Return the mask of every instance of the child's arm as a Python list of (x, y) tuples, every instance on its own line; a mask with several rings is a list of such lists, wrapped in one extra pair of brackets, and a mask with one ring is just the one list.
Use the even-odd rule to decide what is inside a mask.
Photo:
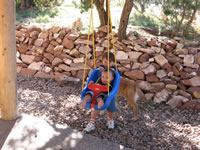
[(101, 66), (97, 67), (98, 70), (102, 72), (103, 71), (105, 67), (103, 65), (99, 65)]
[(102, 67), (97, 68), (100, 70), (98, 71), (102, 71), (101, 72), (105, 69)]
[(90, 84), (95, 82), (91, 80), (89, 83)]

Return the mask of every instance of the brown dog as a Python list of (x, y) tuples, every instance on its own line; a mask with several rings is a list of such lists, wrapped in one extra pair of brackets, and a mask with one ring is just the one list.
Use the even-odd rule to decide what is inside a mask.
[(139, 118), (138, 117), (138, 110), (137, 103), (136, 103), (138, 99), (145, 99), (145, 97), (143, 93), (140, 88), (136, 85), (136, 83), (132, 80), (126, 79), (128, 78), (121, 77), (120, 80), (120, 86), (117, 94), (120, 95), (124, 96), (126, 99), (128, 103), (124, 108), (127, 109), (128, 107), (129, 106), (133, 108), (134, 116), (135, 119)]
[[(145, 98), (145, 97), (143, 93), (140, 88), (136, 85), (135, 81), (127, 79), (128, 78), (121, 77), (120, 80), (120, 84), (119, 89), (117, 95), (119, 95), (124, 96), (128, 103), (124, 108), (125, 109), (127, 109), (129, 106), (132, 107), (134, 114), (134, 118), (136, 121), (138, 117), (138, 113), (137, 100), (142, 99), (140, 100), (144, 100)], [(101, 115), (103, 115), (105, 111), (101, 111), (100, 114)]]

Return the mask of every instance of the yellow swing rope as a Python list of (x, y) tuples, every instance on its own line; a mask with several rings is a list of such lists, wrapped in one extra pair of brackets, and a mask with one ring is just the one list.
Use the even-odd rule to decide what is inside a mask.
[[(107, 57), (108, 63), (108, 81), (109, 79), (109, 41), (110, 43), (109, 38), (109, 32), (110, 30), (109, 29), (110, 25), (109, 27), (110, 21), (110, 16), (109, 18), (110, 12), (109, 13), (110, 8), (110, 4), (109, 0), (107, 1), (108, 9), (108, 19), (107, 32), (107, 37), (108, 45), (107, 43), (108, 48), (107, 52), (108, 50), (108, 59)], [(109, 95), (109, 81), (107, 87), (108, 85), (108, 97)]]
[[(85, 74), (86, 70), (85, 72), (86, 68), (87, 60), (88, 49), (90, 37), (90, 32), (91, 24), (92, 22), (92, 26), (93, 42), (93, 49), (94, 63), (94, 67), (96, 70), (96, 65), (95, 50), (94, 43), (95, 45), (94, 41), (95, 43), (94, 36), (94, 29), (93, 14), (93, 0), (91, 0), (91, 10), (90, 21), (88, 35), (86, 50), (86, 54), (84, 68), (83, 78), (82, 89), (83, 91), (84, 86)], [(107, 39), (108, 37), (108, 59), (107, 57), (108, 61), (108, 80), (109, 78), (109, 41), (110, 43), (109, 38), (110, 38), (109, 31), (110, 26), (111, 24), (111, 29), (112, 41), (114, 52), (114, 57), (115, 61), (116, 71), (118, 71), (117, 66), (116, 59), (116, 55), (114, 41), (114, 35), (112, 29), (111, 13), (110, 12), (110, 0), (107, 0), (108, 10), (108, 29), (107, 27), (108, 32), (107, 37), (108, 35)], [(108, 97), (109, 95), (109, 82), (108, 84)]]
[[(110, 12), (110, 7), (108, 8), (109, 15), (110, 17), (109, 20), (110, 20), (110, 25), (111, 25), (112, 44), (113, 44), (113, 50), (114, 50), (114, 58), (115, 60), (114, 60), (115, 62), (116, 71), (118, 72), (118, 69), (117, 70), (116, 51), (115, 51), (115, 45), (114, 45), (114, 35), (112, 30), (112, 20), (111, 20), (111, 12)], [(110, 6), (110, 2), (109, 2), (109, 6)], [(108, 0), (109, 1), (109, 0)]]
[[(107, 0), (108, 10), (108, 27), (107, 25), (108, 29), (107, 27), (108, 32), (107, 36), (109, 37), (107, 37), (108, 41), (108, 59), (107, 57), (108, 61), (108, 80), (109, 78), (109, 46), (110, 42), (109, 44), (110, 40), (110, 36), (109, 31), (110, 31), (110, 27), (111, 25), (111, 29), (112, 41), (114, 53), (114, 57), (115, 61), (114, 59), (115, 63), (116, 71), (118, 71), (117, 66), (116, 59), (116, 55), (114, 41), (114, 35), (112, 29), (112, 22), (111, 18), (110, 5), (110, 0)], [(108, 97), (109, 95), (109, 82), (108, 84)]]
[(94, 63), (94, 67), (96, 70), (96, 60), (95, 47), (95, 41), (94, 32), (94, 28), (93, 15), (93, 7), (92, 9), (93, 5), (93, 0), (91, 0), (92, 5), (91, 9), (92, 19), (92, 30), (93, 44), (93, 49)]
[(95, 51), (94, 46), (94, 30), (93, 15), (93, 0), (91, 0), (91, 12), (90, 19), (89, 28), (87, 42), (85, 58), (84, 71), (83, 76), (82, 89), (83, 91), (85, 78), (86, 66), (87, 62), (88, 50), (89, 44), (90, 36), (91, 22), (92, 24), (93, 39), (93, 48), (94, 62), (94, 67), (96, 68)]

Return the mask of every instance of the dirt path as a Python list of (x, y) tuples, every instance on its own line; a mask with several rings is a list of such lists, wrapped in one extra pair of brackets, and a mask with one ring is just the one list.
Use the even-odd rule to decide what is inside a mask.
[[(133, 120), (133, 113), (131, 109), (125, 110), (123, 108), (126, 103), (122, 97), (118, 97), (117, 99), (118, 105), (118, 109), (115, 118), (116, 129), (112, 130), (108, 130), (106, 124), (107, 115), (99, 116), (96, 122), (97, 129), (89, 134), (91, 134), (100, 138), (107, 139), (114, 142), (119, 143), (127, 147), (140, 150), (144, 149), (161, 150), (196, 150), (200, 149), (200, 114), (193, 112), (173, 109), (163, 104), (156, 105), (151, 102), (139, 102), (140, 118), (136, 121)], [(18, 103), (19, 111), (24, 113), (31, 114), (35, 116), (39, 116), (53, 122), (65, 125), (67, 125), (80, 131), (87, 125), (90, 115), (90, 111), (79, 109), (81, 88), (81, 83), (77, 84), (71, 83), (70, 82), (63, 84), (50, 80), (23, 77), (18, 75), (17, 79), (18, 85), (17, 94), (18, 92)]]

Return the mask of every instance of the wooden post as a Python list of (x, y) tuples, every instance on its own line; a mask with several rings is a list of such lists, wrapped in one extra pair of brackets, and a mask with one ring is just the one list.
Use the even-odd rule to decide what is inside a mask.
[(16, 88), (16, 37), (15, 16), (15, 0), (0, 0), (0, 100), (1, 116), (3, 120), (13, 120), (17, 118), (17, 108), (16, 101), (17, 97)]

